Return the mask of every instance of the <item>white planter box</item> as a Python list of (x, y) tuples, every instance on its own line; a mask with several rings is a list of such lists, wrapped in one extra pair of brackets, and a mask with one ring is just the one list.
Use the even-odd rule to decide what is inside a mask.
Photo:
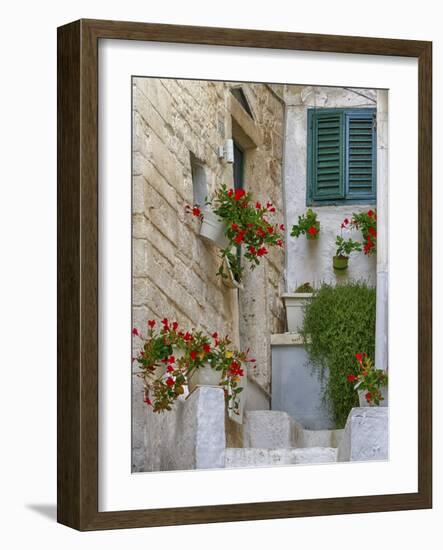
[(229, 239), (225, 236), (226, 224), (216, 215), (213, 212), (208, 206), (203, 211), (203, 218), (200, 230), (200, 235), (202, 238), (215, 244), (220, 248), (223, 249), (227, 247), (229, 243)]
[(287, 332), (294, 333), (300, 332), (303, 325), (304, 315), (304, 308), (311, 299), (313, 295), (312, 293), (286, 293), (281, 296), (284, 301), (286, 310), (287, 326)]

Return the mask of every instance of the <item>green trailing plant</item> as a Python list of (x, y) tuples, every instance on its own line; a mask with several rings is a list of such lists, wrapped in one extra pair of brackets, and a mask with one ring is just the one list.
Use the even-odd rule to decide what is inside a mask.
[(302, 329), (309, 357), (322, 381), (324, 398), (331, 408), (331, 414), (338, 428), (343, 427), (351, 409), (358, 405), (358, 396), (346, 377), (355, 367), (355, 350), (365, 349), (369, 355), (374, 356), (375, 350), (375, 330), (376, 290), (361, 282), (349, 282), (337, 286), (323, 285), (314, 294), (312, 301), (306, 305), (304, 324)]
[(386, 372), (380, 369), (376, 369), (373, 362), (366, 353), (359, 352), (355, 354), (356, 364), (354, 361), (354, 367), (352, 372), (347, 375), (347, 380), (354, 384), (354, 389), (360, 392), (363, 392), (366, 401), (369, 406), (379, 406), (384, 399), (382, 392), (382, 388), (386, 387), (388, 383), (388, 376)]
[(319, 235), (320, 229), (320, 223), (317, 219), (317, 214), (313, 210), (309, 208), (305, 214), (298, 216), (298, 224), (292, 226), (291, 236), (298, 238), (301, 235), (305, 235), (309, 239), (317, 239)]

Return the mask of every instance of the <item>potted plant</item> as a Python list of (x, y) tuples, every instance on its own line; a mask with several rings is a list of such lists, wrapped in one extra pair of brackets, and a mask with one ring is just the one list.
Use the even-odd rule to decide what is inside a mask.
[[(261, 258), (268, 254), (270, 247), (283, 247), (283, 237), (281, 233), (285, 227), (281, 224), (271, 223), (268, 218), (276, 212), (275, 206), (269, 201), (264, 205), (259, 202), (253, 202), (251, 194), (242, 189), (228, 189), (226, 185), (222, 185), (217, 189), (212, 200), (207, 202), (203, 213), (198, 206), (191, 207), (187, 205), (186, 210), (204, 221), (208, 211), (215, 216), (223, 227), (224, 236), (227, 240), (223, 242), (217, 238), (218, 245), (221, 250), (220, 255), (222, 261), (217, 274), (223, 278), (228, 278), (227, 265), (230, 267), (237, 283), (241, 282), (243, 268), (237, 260), (237, 253), (238, 247), (243, 247), (243, 258), (250, 263), (250, 269), (254, 269), (260, 262)], [(224, 262), (225, 257), (229, 263)]]
[(347, 380), (352, 383), (355, 383), (354, 387), (358, 392), (360, 407), (373, 406), (380, 406), (386, 399), (386, 390), (388, 382), (388, 376), (386, 372), (380, 369), (376, 369), (373, 363), (366, 353), (356, 353), (355, 357), (357, 362), (356, 368), (354, 372), (347, 375)]
[(143, 379), (144, 387), (144, 400), (147, 405), (152, 406), (154, 412), (170, 411), (175, 401), (183, 395), (188, 388), (192, 392), (197, 386), (206, 385), (223, 387), (228, 408), (238, 415), (239, 403), (239, 395), (242, 390), (241, 379), (244, 374), (244, 363), (255, 363), (255, 359), (247, 358), (247, 354), (231, 347), (231, 342), (228, 337), (220, 338), (216, 332), (209, 336), (195, 329), (186, 332), (178, 330), (178, 323), (163, 319), (160, 331), (155, 330), (156, 322), (152, 320), (148, 321), (148, 328), (146, 337), (135, 327), (132, 332), (141, 342), (141, 348), (134, 359), (138, 364), (140, 371), (135, 374)]
[(361, 231), (364, 241), (363, 248), (364, 254), (371, 255), (376, 253), (377, 237), (377, 213), (371, 209), (366, 212), (358, 213), (360, 214), (353, 213), (350, 224), (352, 227)]
[(306, 212), (306, 213), (298, 217), (298, 224), (292, 227), (291, 235), (297, 238), (301, 235), (305, 235), (308, 240), (314, 240), (318, 239), (320, 231), (320, 223), (317, 219), (317, 214), (310, 207)]
[(304, 309), (308, 302), (312, 297), (314, 290), (310, 283), (308, 282), (301, 285), (295, 289), (294, 293), (284, 293), (282, 296), (285, 305), (287, 325), (287, 332), (295, 333), (302, 329), (304, 318)]
[(333, 268), (336, 270), (346, 270), (348, 267), (349, 257), (352, 251), (361, 251), (362, 246), (360, 242), (355, 241), (350, 238), (347, 240), (343, 238), (342, 233), (343, 229), (347, 227), (350, 223), (347, 218), (341, 223), (341, 230), (340, 235), (336, 235), (336, 253), (333, 259)]

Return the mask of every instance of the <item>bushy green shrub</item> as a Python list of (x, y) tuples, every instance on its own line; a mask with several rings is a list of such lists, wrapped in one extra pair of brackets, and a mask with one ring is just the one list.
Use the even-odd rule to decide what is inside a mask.
[(343, 427), (351, 408), (358, 406), (357, 393), (347, 379), (347, 374), (353, 370), (356, 352), (366, 352), (370, 357), (374, 357), (375, 341), (376, 290), (364, 283), (351, 282), (335, 286), (325, 285), (316, 291), (310, 304), (306, 306), (303, 332), (309, 357), (324, 383), (324, 399), (330, 404), (332, 416), (338, 428)]

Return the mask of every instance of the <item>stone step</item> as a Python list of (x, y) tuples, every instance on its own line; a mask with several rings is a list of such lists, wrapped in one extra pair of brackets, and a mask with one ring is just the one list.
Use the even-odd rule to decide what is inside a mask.
[(286, 412), (270, 410), (258, 410), (256, 411), (246, 411), (244, 415), (243, 438), (243, 447), (248, 448), (272, 449), (281, 448), (285, 449), (287, 448), (330, 447), (337, 448), (342, 438), (343, 430), (306, 430)]
[(299, 431), (303, 428), (297, 423), (285, 412), (269, 410), (258, 410), (256, 411), (246, 411), (244, 414), (243, 437), (243, 447), (263, 449), (271, 449), (295, 447), (294, 442), (298, 439)]
[(227, 448), (225, 454), (225, 468), (245, 467), (272, 466), (298, 464), (319, 464), (337, 462), (337, 449), (328, 447), (311, 447), (309, 448), (276, 448), (272, 449), (266, 448)]

